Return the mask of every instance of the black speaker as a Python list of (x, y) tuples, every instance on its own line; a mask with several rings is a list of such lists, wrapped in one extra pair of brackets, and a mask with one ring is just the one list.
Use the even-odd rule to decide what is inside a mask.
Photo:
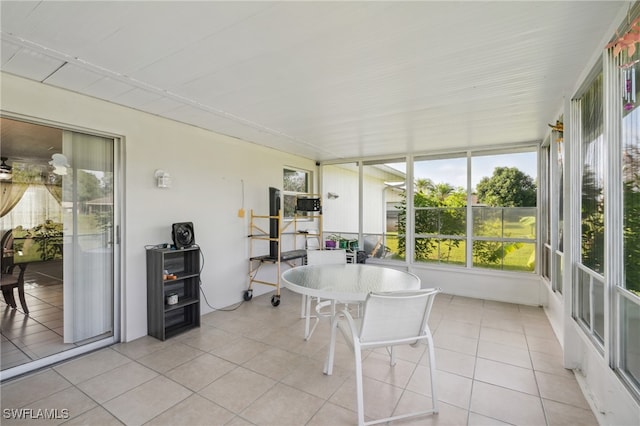
[(195, 244), (195, 240), (193, 224), (192, 222), (185, 222), (183, 223), (174, 223), (172, 226), (172, 237), (174, 245), (176, 249), (188, 248)]

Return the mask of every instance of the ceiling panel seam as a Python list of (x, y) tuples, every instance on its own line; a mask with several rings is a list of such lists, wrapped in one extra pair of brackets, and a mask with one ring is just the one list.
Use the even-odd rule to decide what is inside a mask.
[(175, 93), (146, 83), (128, 76), (91, 63), (78, 57), (74, 57), (23, 38), (19, 37), (0, 31), (1, 37), (10, 42), (44, 55), (49, 56), (62, 61), (65, 63), (46, 77), (43, 81), (49, 78), (62, 68), (65, 64), (70, 63), (97, 73), (105, 77), (112, 78), (135, 87), (147, 90), (175, 100), (182, 103), (236, 122), (250, 127), (256, 130), (287, 139), (293, 142), (307, 146), (318, 151), (318, 147), (305, 141), (290, 135), (282, 131), (268, 127), (236, 115), (187, 98)]

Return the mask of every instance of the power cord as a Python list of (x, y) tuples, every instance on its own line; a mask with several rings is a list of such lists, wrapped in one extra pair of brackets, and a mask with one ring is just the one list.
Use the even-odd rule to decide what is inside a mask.
[(143, 247), (147, 250), (151, 249), (155, 249), (170, 248), (171, 246), (170, 244), (166, 243), (159, 243), (161, 244), (150, 245), (146, 245)]
[[(201, 260), (201, 265), (198, 278), (200, 291), (207, 306), (216, 311), (229, 312), (237, 310), (244, 302), (243, 300), (237, 304), (227, 308), (217, 308), (213, 306), (209, 303), (205, 293), (203, 289), (201, 276), (204, 268), (205, 260), (204, 255), (200, 246), (196, 244), (191, 246), (198, 248)], [(161, 244), (150, 245), (146, 245), (143, 247), (147, 250), (152, 249), (172, 248), (171, 244), (165, 243), (159, 243)]]
[(201, 266), (199, 274), (199, 281), (200, 291), (207, 306), (216, 311), (231, 312), (236, 310), (244, 303), (244, 299), (235, 305), (232, 305), (232, 307), (222, 308), (217, 308), (213, 306), (209, 303), (203, 288), (201, 279), (203, 268), (204, 270), (205, 259), (204, 255), (200, 247), (197, 246), (201, 259)]

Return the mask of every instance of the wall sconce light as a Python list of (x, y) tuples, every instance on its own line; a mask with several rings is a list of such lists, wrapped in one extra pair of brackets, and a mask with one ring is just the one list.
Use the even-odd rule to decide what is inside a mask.
[(0, 167), (0, 180), (8, 180), (12, 179), (12, 167), (5, 163), (9, 159), (6, 157), (1, 157), (0, 160), (1, 160)]
[(339, 194), (331, 192), (328, 192), (327, 194), (327, 198), (330, 199), (335, 199), (339, 198)]
[(164, 170), (159, 169), (155, 171), (155, 176), (158, 189), (159, 188), (170, 188), (172, 183), (172, 179), (170, 174), (169, 173), (164, 171)]

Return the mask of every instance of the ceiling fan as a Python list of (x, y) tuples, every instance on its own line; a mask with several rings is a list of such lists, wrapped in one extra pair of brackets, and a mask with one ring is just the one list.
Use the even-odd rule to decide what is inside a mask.
[(6, 157), (0, 157), (1, 162), (0, 165), (0, 180), (11, 180), (12, 178), (12, 167), (5, 162), (9, 159)]

